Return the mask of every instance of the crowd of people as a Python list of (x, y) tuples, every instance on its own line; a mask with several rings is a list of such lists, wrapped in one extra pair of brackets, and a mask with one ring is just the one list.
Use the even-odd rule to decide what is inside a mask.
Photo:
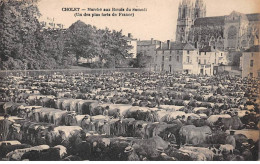
[(5, 160), (117, 160), (151, 161), (202, 160), (258, 160), (260, 118), (259, 111), (259, 79), (253, 78), (243, 78), (229, 75), (205, 76), (198, 75), (155, 73), (148, 72), (144, 73), (123, 73), (118, 72), (103, 74), (85, 74), (81, 73), (68, 75), (56, 73), (47, 75), (28, 76), (10, 75), (0, 79), (0, 135), (0, 159)]

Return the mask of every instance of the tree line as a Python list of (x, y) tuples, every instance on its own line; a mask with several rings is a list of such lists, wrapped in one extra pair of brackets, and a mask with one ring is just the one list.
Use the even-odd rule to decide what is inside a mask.
[(110, 30), (107, 28), (103, 29), (99, 29), (94, 26), (88, 25), (81, 21), (74, 22), (68, 29), (51, 30), (49, 29), (43, 29), (38, 19), (41, 15), (37, 6), (38, 0), (1, 0), (0, 5), (0, 69), (4, 70), (9, 69), (49, 69), (68, 68), (74, 64), (81, 57), (88, 58), (97, 57), (100, 59), (95, 63), (97, 67), (105, 67), (109, 68), (114, 67), (120, 63), (120, 61), (132, 56), (128, 52), (132, 47), (127, 44), (127, 41), (121, 31)]

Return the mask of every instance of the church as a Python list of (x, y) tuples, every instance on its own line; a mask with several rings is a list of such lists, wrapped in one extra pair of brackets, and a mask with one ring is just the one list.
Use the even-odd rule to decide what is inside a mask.
[(201, 0), (196, 0), (195, 2), (191, 0), (182, 0), (179, 5), (176, 35), (176, 42), (188, 43), (192, 43), (195, 47), (200, 49), (206, 46), (211, 46), (217, 49), (227, 51), (239, 51), (247, 49), (255, 45), (259, 45), (259, 37), (260, 17), (260, 13), (245, 14), (234, 11), (229, 15), (212, 17), (206, 17), (206, 4)]

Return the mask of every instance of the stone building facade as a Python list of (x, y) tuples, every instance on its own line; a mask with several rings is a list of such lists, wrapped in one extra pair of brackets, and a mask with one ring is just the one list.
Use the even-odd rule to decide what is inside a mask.
[(240, 67), (242, 71), (242, 77), (256, 77), (260, 78), (260, 65), (259, 63), (260, 59), (259, 46), (254, 46), (244, 51), (242, 57), (240, 59)]
[(128, 45), (132, 47), (132, 48), (128, 50), (128, 53), (132, 55), (132, 58), (136, 58), (137, 54), (137, 39), (133, 38), (132, 34), (131, 33), (127, 33), (129, 34), (123, 38), (126, 40)]
[(188, 43), (184, 43), (170, 42), (168, 39), (167, 43), (161, 43), (160, 47), (156, 49), (154, 56), (154, 63), (153, 67), (155, 72), (166, 72), (170, 73), (177, 72), (193, 74), (198, 74), (198, 64), (197, 60), (198, 50), (194, 48), (195, 47)]
[(161, 41), (156, 40), (155, 41), (152, 37), (151, 40), (141, 40), (137, 41), (137, 54), (139, 53), (143, 53), (144, 55), (151, 56), (153, 57), (154, 55), (155, 50), (160, 47), (160, 45)]

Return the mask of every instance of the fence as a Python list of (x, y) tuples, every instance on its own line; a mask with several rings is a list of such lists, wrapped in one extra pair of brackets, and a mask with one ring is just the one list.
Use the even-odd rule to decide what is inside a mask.
[(0, 77), (2, 77), (14, 75), (18, 75), (25, 76), (23, 75), (31, 76), (46, 75), (50, 75), (55, 73), (59, 74), (70, 75), (79, 73), (90, 74), (96, 74), (109, 73), (120, 72), (124, 73), (125, 72), (140, 73), (149, 71), (149, 68), (115, 68), (113, 69), (64, 69), (46, 70), (1, 70), (0, 73)]

